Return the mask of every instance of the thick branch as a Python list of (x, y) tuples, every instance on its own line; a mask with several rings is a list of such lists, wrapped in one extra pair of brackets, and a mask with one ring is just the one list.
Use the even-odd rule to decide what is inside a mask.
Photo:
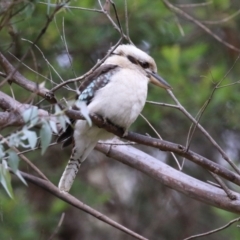
[(178, 191), (183, 193), (188, 196), (211, 205), (222, 209), (236, 213), (240, 213), (240, 194), (235, 192), (234, 193), (238, 199), (233, 201), (229, 199), (229, 198), (223, 190), (189, 176), (173, 168), (143, 152), (131, 146), (127, 145), (120, 145), (121, 141), (117, 141), (112, 143), (114, 145), (104, 144), (98, 144), (96, 148), (100, 151), (108, 156), (118, 160), (119, 161), (136, 169), (161, 182), (165, 185)]
[[(123, 129), (121, 129), (105, 121), (100, 117), (93, 115), (91, 118), (94, 124), (101, 128), (103, 128), (112, 133), (122, 138), (135, 142), (148, 146), (149, 146), (165, 151), (173, 152), (192, 161), (197, 164), (210, 171), (236, 184), (240, 186), (240, 176), (231, 171), (212, 161), (190, 150), (187, 150), (184, 146), (166, 141), (146, 136), (132, 132), (128, 132), (127, 136), (122, 137), (124, 133)], [(73, 110), (67, 110), (66, 113), (70, 118), (77, 119), (83, 119), (79, 111)]]
[[(23, 104), (12, 98), (6, 94), (0, 91), (0, 108), (6, 111), (4, 112), (0, 112), (0, 129), (2, 129), (9, 126), (23, 126), (25, 123), (22, 117), (22, 113), (27, 109), (31, 107), (33, 105), (27, 104)], [(41, 118), (48, 118), (50, 117), (47, 111), (40, 109), (38, 111), (38, 116)]]

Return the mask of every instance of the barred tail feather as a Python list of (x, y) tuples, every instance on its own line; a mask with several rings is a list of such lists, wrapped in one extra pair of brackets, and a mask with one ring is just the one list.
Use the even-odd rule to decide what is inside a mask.
[(70, 189), (73, 183), (79, 169), (81, 164), (81, 162), (72, 158), (71, 157), (63, 173), (59, 182), (58, 187), (61, 192), (68, 192)]
[(92, 141), (87, 144), (86, 143), (79, 146), (78, 148), (74, 147), (72, 151), (72, 154), (68, 163), (65, 169), (59, 182), (58, 187), (61, 192), (68, 192), (70, 189), (73, 183), (81, 164), (87, 157), (93, 149), (97, 143), (97, 141)]
[(103, 129), (93, 126), (94, 127), (89, 127), (86, 121), (84, 121), (78, 120), (76, 123), (74, 133), (74, 145), (70, 159), (63, 173), (58, 186), (61, 192), (68, 192), (70, 189), (77, 174), (79, 168), (81, 164), (87, 157), (96, 145), (99, 139), (105, 140), (110, 138), (113, 136), (112, 134), (107, 132)]

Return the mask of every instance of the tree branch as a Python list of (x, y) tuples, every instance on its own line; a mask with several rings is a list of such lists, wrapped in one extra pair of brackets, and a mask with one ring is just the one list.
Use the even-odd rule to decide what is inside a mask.
[[(166, 141), (145, 136), (132, 132), (128, 132), (127, 136), (123, 137), (125, 139), (138, 143), (148, 146), (151, 146), (160, 150), (165, 151), (173, 152), (190, 160), (208, 170), (236, 184), (240, 186), (240, 176), (231, 171), (212, 161), (192, 151), (186, 149), (184, 146)], [(101, 128), (103, 128), (121, 138), (122, 138), (124, 132), (123, 129), (117, 127), (105, 121), (100, 117), (96, 115), (91, 115), (91, 118), (94, 124)], [(80, 112), (75, 110), (64, 110), (67, 116), (73, 119), (84, 119)], [(1, 103), (1, 95), (3, 99), (4, 97), (11, 98), (5, 94), (0, 92), (0, 105)], [(21, 121), (18, 115), (16, 122)], [(47, 112), (40, 109), (39, 111)], [(22, 107), (18, 107), (18, 112), (20, 108)]]
[(39, 178), (21, 171), (21, 175), (23, 176), (25, 180), (47, 191), (53, 195), (76, 208), (81, 210), (110, 225), (128, 234), (137, 239), (143, 240), (147, 240), (148, 239), (134, 232), (123, 226), (112, 220), (103, 214), (94, 209), (80, 201), (71, 195), (67, 193), (61, 193), (57, 187), (50, 182)]
[(1, 52), (0, 53), (0, 64), (3, 68), (5, 72), (7, 75), (7, 77), (10, 76), (10, 78), (9, 80), (17, 84), (25, 89), (38, 95), (42, 97), (51, 103), (55, 103), (57, 102), (52, 92), (47, 89), (43, 87), (41, 87), (37, 84), (27, 79), (17, 71), (15, 67), (13, 67), (11, 63), (7, 60)]
[(194, 235), (186, 238), (183, 240), (190, 240), (192, 239), (201, 237), (210, 235), (217, 232), (222, 231), (222, 230), (227, 228), (234, 223), (238, 222), (239, 220), (240, 222), (240, 218), (235, 218), (237, 219), (232, 220), (225, 225), (216, 229), (210, 231), (205, 233)]
[[(121, 138), (148, 146), (149, 146), (165, 151), (173, 152), (181, 156), (186, 158), (208, 170), (230, 181), (240, 186), (240, 176), (237, 174), (208, 159), (190, 150), (181, 145), (158, 139), (146, 136), (136, 133), (132, 132), (128, 132), (127, 136), (123, 137), (124, 132), (123, 129), (117, 127), (105, 121), (100, 117), (96, 115), (91, 115), (91, 118), (94, 124), (101, 128), (103, 128)], [(66, 110), (66, 115), (73, 119), (83, 119), (83, 118), (80, 112), (75, 110)]]
[(98, 144), (96, 148), (99, 151), (119, 161), (136, 169), (159, 181), (165, 185), (173, 189), (183, 193), (188, 196), (216, 207), (232, 212), (236, 213), (240, 213), (240, 194), (235, 192), (234, 193), (238, 199), (233, 201), (229, 199), (225, 192), (223, 190), (189, 176), (175, 169), (145, 153), (131, 146), (127, 145), (120, 145), (121, 141), (116, 140), (112, 142), (112, 145), (106, 144)]
[[(27, 109), (31, 107), (33, 105), (27, 104), (23, 104), (12, 98), (6, 94), (0, 91), (0, 108), (1, 108), (6, 111), (4, 112), (0, 112), (0, 129), (2, 129), (9, 126), (23, 126), (25, 123), (22, 117), (22, 113)], [(50, 117), (48, 112), (42, 109), (38, 109), (38, 114), (40, 118), (45, 118)]]

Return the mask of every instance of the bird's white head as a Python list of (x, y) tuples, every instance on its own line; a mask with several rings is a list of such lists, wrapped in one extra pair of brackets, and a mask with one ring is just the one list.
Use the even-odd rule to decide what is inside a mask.
[(171, 89), (171, 86), (161, 77), (157, 74), (157, 67), (155, 62), (153, 58), (143, 51), (133, 45), (119, 45), (112, 53), (108, 60), (107, 58), (106, 64), (107, 63), (116, 64), (122, 67), (135, 69), (140, 71), (148, 77), (150, 82), (160, 87), (167, 89)]

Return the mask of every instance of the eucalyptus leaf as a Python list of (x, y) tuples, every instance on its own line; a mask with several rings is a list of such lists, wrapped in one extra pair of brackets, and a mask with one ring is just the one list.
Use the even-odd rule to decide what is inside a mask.
[(52, 137), (52, 131), (50, 125), (49, 126), (48, 122), (44, 121), (41, 128), (40, 133), (41, 149), (41, 154), (43, 155), (48, 147), (51, 141)]
[(28, 138), (29, 147), (30, 145), (31, 149), (34, 149), (37, 143), (37, 138), (38, 140), (36, 132), (28, 130), (28, 129), (24, 130), (23, 132), (25, 136), (27, 140)]
[(10, 166), (14, 173), (16, 173), (16, 172), (18, 169), (19, 162), (19, 158), (16, 152), (15, 152), (11, 150), (9, 150), (8, 153), (9, 157), (8, 161), (8, 165)]
[(58, 116), (58, 120), (62, 129), (63, 129), (63, 132), (66, 128), (66, 121), (64, 117), (65, 116)]
[(28, 186), (27, 182), (25, 180), (22, 176), (19, 170), (18, 169), (15, 173), (16, 176), (27, 186)]
[(7, 164), (5, 160), (4, 159), (2, 164), (0, 164), (0, 181), (5, 190), (10, 197), (13, 198), (13, 192), (11, 184), (11, 176), (7, 168)]
[(38, 121), (38, 108), (36, 106), (32, 106), (30, 107), (23, 112), (22, 115), (25, 122), (26, 123), (31, 125), (32, 126), (36, 125), (36, 124)]
[(1, 143), (0, 145), (0, 160), (4, 157), (6, 153), (5, 154), (4, 147)]
[(18, 147), (21, 141), (21, 139), (20, 135), (16, 133), (13, 133), (9, 136), (8, 141), (10, 147), (13, 146), (14, 146)]
[(55, 104), (54, 109), (55, 107), (55, 114), (63, 113), (62, 112), (62, 111), (58, 104)]
[(57, 125), (55, 121), (50, 120), (49, 123), (51, 128), (54, 133), (58, 134)]

